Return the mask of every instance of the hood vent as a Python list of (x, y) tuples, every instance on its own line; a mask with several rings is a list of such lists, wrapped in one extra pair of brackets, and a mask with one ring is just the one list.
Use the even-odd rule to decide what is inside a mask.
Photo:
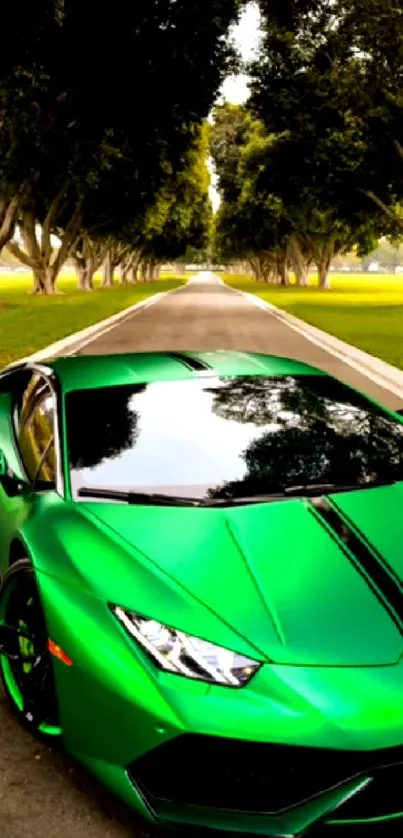
[(168, 357), (181, 363), (189, 369), (193, 371), (207, 371), (213, 369), (208, 364), (198, 359), (196, 359), (186, 354), (170, 352), (171, 353), (166, 353), (167, 357)]
[(353, 558), (356, 567), (376, 595), (381, 600), (393, 620), (402, 632), (403, 610), (403, 589), (397, 578), (393, 574), (392, 570), (387, 567), (382, 557), (375, 548), (367, 544), (363, 536), (356, 534), (350, 524), (340, 514), (336, 508), (323, 498), (316, 498), (309, 502), (311, 512), (331, 529), (345, 545), (345, 552), (350, 560)]

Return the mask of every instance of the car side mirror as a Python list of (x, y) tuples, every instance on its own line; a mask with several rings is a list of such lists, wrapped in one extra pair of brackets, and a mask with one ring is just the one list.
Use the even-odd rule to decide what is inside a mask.
[(9, 468), (6, 456), (3, 450), (0, 448), (0, 485), (9, 497), (15, 497), (22, 494), (30, 488), (28, 484), (23, 480), (19, 479), (15, 474), (13, 474)]

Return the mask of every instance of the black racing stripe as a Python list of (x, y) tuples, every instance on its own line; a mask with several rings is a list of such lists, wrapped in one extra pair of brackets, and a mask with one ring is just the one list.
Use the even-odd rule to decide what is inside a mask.
[(353, 530), (346, 521), (324, 498), (318, 498), (310, 501), (313, 514), (324, 521), (346, 546), (346, 552), (349, 557), (354, 556), (356, 567), (379, 598), (380, 593), (383, 602), (394, 622), (401, 628), (403, 617), (403, 591), (402, 586), (385, 565), (382, 557), (373, 547), (366, 544)]
[(204, 362), (182, 353), (171, 352), (166, 354), (168, 357), (181, 363), (193, 371), (203, 371), (210, 370), (213, 368)]

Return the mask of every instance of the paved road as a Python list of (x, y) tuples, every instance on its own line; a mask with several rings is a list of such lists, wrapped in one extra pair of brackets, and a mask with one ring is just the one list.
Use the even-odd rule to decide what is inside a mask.
[[(362, 388), (392, 407), (397, 407), (398, 400), (315, 346), (264, 311), (208, 276), (201, 276), (183, 289), (132, 316), (123, 323), (79, 351), (88, 353), (119, 352), (134, 350), (169, 349), (173, 350), (227, 348), (258, 351), (293, 356), (321, 367)], [(51, 750), (36, 742), (15, 723), (2, 696), (0, 702), (0, 838), (95, 838), (141, 838), (158, 834), (140, 823), (129, 811), (61, 753)]]

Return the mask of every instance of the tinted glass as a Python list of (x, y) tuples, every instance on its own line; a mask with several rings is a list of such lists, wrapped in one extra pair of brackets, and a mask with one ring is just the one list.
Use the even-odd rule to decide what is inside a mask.
[(403, 425), (343, 384), (321, 376), (281, 378), (246, 377), (240, 378), (209, 378), (135, 386), (124, 386), (72, 392), (66, 396), (67, 429), (73, 490), (85, 485), (160, 492), (198, 497), (241, 497), (282, 490), (287, 487), (314, 482), (361, 485), (373, 480), (403, 480)]
[(35, 375), (25, 391), (19, 411), (19, 416), (16, 416), (18, 445), (23, 463), (28, 476), (32, 482), (42, 481), (54, 484), (56, 477), (56, 465), (54, 431), (54, 425), (55, 419), (53, 394), (47, 382)]

